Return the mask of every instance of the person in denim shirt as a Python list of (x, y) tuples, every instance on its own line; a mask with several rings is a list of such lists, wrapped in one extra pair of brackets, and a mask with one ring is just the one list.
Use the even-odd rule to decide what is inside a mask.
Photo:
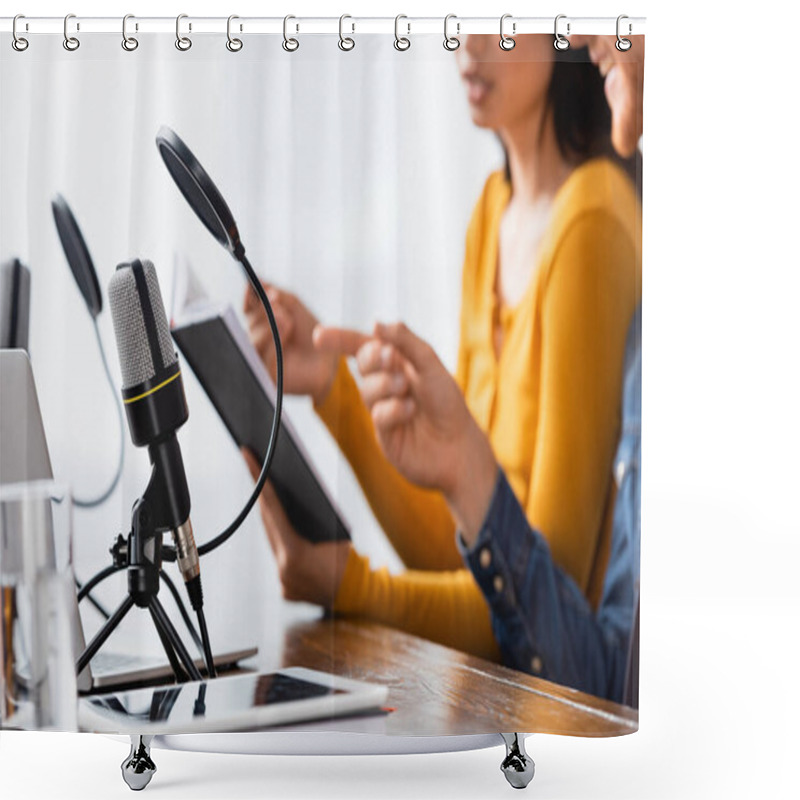
[(616, 495), (611, 550), (599, 609), (593, 610), (575, 583), (552, 561), (546, 540), (531, 526), (501, 470), (498, 474), (489, 510), (475, 540), (469, 545), (459, 535), (459, 548), (490, 604), (493, 627), (506, 665), (597, 695), (637, 706), (636, 670), (628, 667), (637, 654), (630, 651), (639, 589), (641, 407), (641, 306), (631, 322), (626, 346), (621, 436), (615, 460)]

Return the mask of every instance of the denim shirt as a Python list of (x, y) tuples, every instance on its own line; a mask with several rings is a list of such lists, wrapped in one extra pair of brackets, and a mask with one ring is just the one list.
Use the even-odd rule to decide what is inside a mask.
[(531, 526), (501, 469), (487, 515), (474, 545), (469, 549), (459, 534), (456, 539), (463, 558), (474, 575), (489, 604), (493, 629), (506, 665), (595, 695), (620, 702), (632, 696), (626, 681), (637, 679), (637, 675), (626, 676), (639, 591), (640, 541), (641, 364), (641, 307), (637, 309), (630, 325), (625, 352), (621, 435), (614, 463), (614, 479), (617, 485), (609, 560), (599, 606), (595, 612), (573, 579), (553, 562), (547, 540)]

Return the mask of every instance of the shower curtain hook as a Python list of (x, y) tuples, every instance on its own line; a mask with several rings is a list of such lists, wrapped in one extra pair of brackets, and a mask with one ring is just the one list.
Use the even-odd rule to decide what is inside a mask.
[[(411, 42), (408, 36), (402, 37), (399, 34), (399, 23), (401, 19), (409, 20), (405, 14), (400, 14), (395, 19), (395, 40), (394, 45), (395, 49), (402, 52), (407, 50), (411, 47)], [(406, 21), (407, 29), (407, 34), (410, 35), (410, 23)]]
[(12, 47), (18, 52), (23, 52), (29, 47), (29, 41), (25, 38), (18, 35), (17, 28), (18, 20), (25, 19), (25, 15), (19, 14), (13, 17), (12, 32)]
[[(192, 45), (192, 41), (188, 36), (184, 36), (181, 34), (180, 27), (181, 20), (189, 18), (187, 14), (179, 14), (176, 19), (176, 38), (175, 45), (178, 50), (184, 52), (190, 49)], [(191, 32), (191, 22), (189, 25), (189, 29)]]
[[(619, 52), (626, 52), (632, 48), (632, 41), (626, 38), (622, 38), (620, 32), (620, 24), (623, 19), (625, 20), (630, 19), (625, 15), (621, 15), (617, 18), (616, 27), (616, 32), (617, 40), (615, 45)], [(628, 24), (628, 34), (632, 34), (632, 26), (630, 22)]]
[[(500, 39), (499, 46), (502, 50), (507, 51), (513, 50), (517, 42), (510, 36), (506, 36), (504, 32), (504, 24), (507, 19), (512, 19), (512, 14), (503, 14), (500, 20)], [(516, 23), (512, 21), (512, 35), (516, 33)]]
[(70, 52), (77, 50), (80, 45), (78, 37), (70, 36), (68, 30), (68, 23), (70, 19), (75, 19), (77, 15), (70, 13), (64, 17), (64, 36), (63, 47)]
[[(296, 20), (296, 17), (292, 15), (288, 15), (284, 18), (283, 27), (283, 36), (284, 40), (282, 44), (283, 49), (288, 52), (295, 52), (299, 47), (299, 42), (297, 38), (291, 37), (288, 36), (288, 26), (289, 20)], [(296, 31), (299, 31), (299, 25), (296, 25)]]
[[(353, 38), (349, 37), (344, 37), (343, 32), (343, 24), (345, 19), (348, 19), (352, 20), (352, 16), (348, 14), (343, 14), (339, 20), (339, 40), (338, 45), (341, 50), (346, 52), (352, 50), (355, 46), (355, 42)], [(351, 33), (355, 33), (355, 23), (351, 21), (352, 29)]]
[[(565, 51), (569, 49), (570, 45), (569, 40), (559, 33), (559, 21), (562, 19), (567, 19), (567, 15), (560, 14), (555, 17), (554, 30), (554, 48), (559, 51)], [(570, 24), (568, 20), (566, 27), (567, 29), (567, 36), (570, 36)]]
[[(447, 14), (444, 20), (444, 40), (443, 45), (445, 49), (452, 52), (456, 50), (460, 47), (460, 41), (458, 38), (449, 36), (448, 29), (449, 21), (452, 19), (458, 19), (455, 14)], [(460, 35), (460, 24), (457, 20), (456, 25), (456, 35)]]
[[(126, 14), (123, 18), (122, 25), (122, 40), (121, 47), (127, 51), (131, 52), (137, 49), (139, 45), (138, 38), (128, 36), (127, 29), (127, 24), (129, 19), (135, 19), (134, 15), (130, 14)], [(138, 24), (134, 26), (138, 32)]]
[(241, 50), (243, 46), (243, 43), (241, 39), (232, 37), (231, 26), (232, 21), (240, 18), (236, 15), (229, 15), (227, 22), (226, 32), (227, 36), (226, 47), (230, 52), (237, 52)]

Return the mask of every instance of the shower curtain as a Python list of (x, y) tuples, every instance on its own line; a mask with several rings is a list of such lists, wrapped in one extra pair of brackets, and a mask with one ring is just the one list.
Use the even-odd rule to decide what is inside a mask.
[[(265, 284), (283, 334), (286, 418), (308, 463), (345, 521), (351, 542), (332, 546), (320, 586), (293, 564), (280, 502), (258, 503), (228, 542), (201, 560), (210, 642), (258, 645), (255, 669), (307, 665), (288, 661), (285, 631), (332, 620), (374, 633), (388, 629), (441, 649), (427, 651), (459, 677), (484, 669), (571, 708), (580, 706), (595, 723), (544, 721), (520, 705), (516, 729), (595, 735), (635, 731), (637, 727), (641, 318), (642, 36), (627, 50), (614, 47), (615, 36), (584, 36), (565, 49), (552, 34), (482, 35), (411, 35), (409, 48), (389, 35), (352, 32), (345, 21), (343, 35), (314, 35), (254, 36), (197, 35), (181, 50), (174, 34), (139, 33), (135, 49), (122, 48), (119, 34), (85, 34), (71, 51), (57, 35), (33, 37), (25, 51), (2, 45), (0, 148), (0, 261), (20, 260), (31, 273), (29, 350), (53, 472), (78, 497), (101, 493), (113, 474), (121, 445), (116, 401), (106, 380), (95, 332), (54, 226), (51, 202), (60, 194), (72, 210), (96, 269), (104, 307), (96, 320), (117, 393), (123, 387), (108, 288), (118, 264), (152, 260), (172, 325), (192, 297), (230, 311), (268, 373), (274, 347), (242, 270), (207, 232), (171, 180), (154, 139), (163, 125), (177, 133), (207, 170), (233, 213), (252, 265)], [(178, 432), (198, 546), (224, 529), (253, 492), (252, 472), (196, 370), (176, 345), (190, 417)], [(75, 573), (82, 582), (107, 566), (114, 538), (131, 532), (131, 508), (147, 486), (152, 466), (144, 449), (133, 446), (125, 426), (123, 478), (101, 505), (73, 511)], [(381, 732), (452, 734), (446, 720), (427, 719), (423, 708), (393, 729), (394, 690), (404, 674), (365, 670), (352, 652), (347, 677), (389, 687)], [(148, 614), (131, 613), (112, 641), (127, 652), (161, 651)], [(359, 333), (334, 356), (313, 340), (297, 303), (323, 325)], [(310, 350), (327, 358), (320, 393), (293, 389)], [(124, 569), (92, 590), (100, 605), (113, 610), (128, 591)], [(620, 146), (615, 97), (627, 90), (634, 102), (631, 145)], [(81, 602), (81, 622), (87, 641), (105, 622), (95, 607)], [(471, 734), (501, 730), (491, 706)], [(342, 640), (332, 626), (320, 642), (341, 657)], [(162, 590), (163, 606), (180, 626), (176, 603)], [(630, 89), (621, 59), (635, 66)]]

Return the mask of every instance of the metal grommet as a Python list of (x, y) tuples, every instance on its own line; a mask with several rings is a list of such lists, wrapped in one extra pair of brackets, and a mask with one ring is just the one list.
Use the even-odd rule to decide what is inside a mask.
[[(402, 14), (395, 17), (395, 38), (394, 45), (395, 49), (402, 52), (407, 50), (411, 47), (411, 42), (409, 38), (399, 36), (399, 23), (401, 19), (407, 19), (406, 15)], [(410, 23), (407, 23), (407, 33), (410, 34)]]
[[(64, 36), (63, 47), (68, 51), (72, 52), (78, 49), (80, 42), (78, 38), (73, 36), (70, 36), (68, 30), (68, 23), (70, 19), (74, 19), (77, 15), (69, 13), (64, 17)], [(79, 30), (79, 26), (75, 28)]]
[[(184, 52), (190, 49), (192, 45), (192, 41), (188, 36), (184, 36), (181, 34), (180, 27), (181, 20), (188, 18), (188, 14), (179, 14), (176, 19), (176, 38), (175, 45), (178, 50)], [(191, 22), (189, 25), (189, 29), (191, 32)]]
[[(288, 24), (289, 20), (293, 20), (297, 18), (292, 15), (288, 15), (284, 18), (283, 29), (283, 36), (284, 40), (282, 44), (283, 49), (288, 52), (295, 52), (299, 47), (299, 42), (297, 38), (292, 38), (288, 36)], [(299, 31), (299, 25), (295, 27)]]
[[(507, 51), (513, 50), (516, 44), (515, 40), (511, 37), (504, 34), (504, 27), (505, 21), (512, 18), (512, 14), (503, 14), (500, 20), (500, 37), (499, 46), (502, 50)], [(516, 24), (512, 21), (512, 34), (516, 34)]]
[[(565, 51), (569, 49), (570, 45), (570, 41), (559, 33), (559, 21), (562, 19), (567, 19), (567, 15), (560, 14), (555, 17), (554, 28), (554, 48), (558, 51)], [(567, 36), (570, 36), (570, 23), (567, 21)]]
[(230, 52), (237, 52), (241, 50), (243, 46), (243, 43), (241, 39), (232, 37), (231, 26), (232, 21), (240, 18), (236, 15), (232, 15), (228, 17), (226, 31), (227, 38), (226, 47)]
[[(456, 14), (448, 14), (444, 20), (444, 40), (443, 45), (445, 49), (452, 52), (456, 50), (460, 47), (460, 40), (455, 37), (451, 37), (448, 32), (449, 22), (452, 18), (458, 20)], [(456, 35), (460, 34), (460, 24), (457, 20), (456, 24)]]
[[(128, 14), (123, 17), (122, 28), (122, 40), (121, 45), (124, 50), (131, 52), (137, 49), (139, 45), (138, 38), (128, 36), (127, 31), (127, 23), (129, 19), (135, 19), (134, 15)], [(136, 25), (134, 29), (138, 30), (138, 25)]]
[[(340, 50), (347, 52), (353, 50), (355, 46), (355, 42), (353, 38), (349, 37), (344, 37), (343, 32), (343, 24), (346, 19), (352, 19), (351, 15), (345, 14), (339, 18), (339, 39), (338, 46)], [(352, 33), (355, 33), (355, 23), (352, 23)]]
[[(626, 52), (632, 48), (632, 43), (630, 39), (622, 38), (620, 32), (620, 24), (623, 19), (630, 19), (625, 15), (621, 15), (617, 18), (616, 27), (616, 32), (617, 40), (615, 44), (617, 50), (621, 52)], [(632, 31), (632, 27), (630, 23), (628, 23), (628, 32), (630, 36)]]
[(23, 52), (29, 47), (29, 41), (25, 38), (18, 35), (17, 28), (17, 24), (20, 19), (25, 19), (24, 15), (19, 14), (13, 17), (12, 32), (12, 48), (18, 52)]

